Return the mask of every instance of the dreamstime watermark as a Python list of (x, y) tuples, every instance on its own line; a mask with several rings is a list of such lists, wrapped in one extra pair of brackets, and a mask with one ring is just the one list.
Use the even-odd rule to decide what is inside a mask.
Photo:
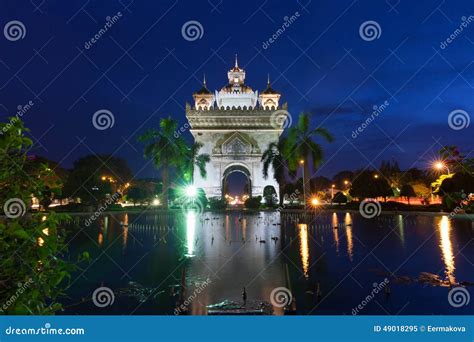
[(464, 110), (460, 109), (456, 109), (449, 113), (448, 118), (448, 124), (451, 129), (456, 130), (461, 130), (469, 127), (470, 121), (470, 115)]
[(24, 114), (25, 114), (34, 106), (34, 102), (31, 100), (24, 105), (18, 105), (17, 107), (17, 111), (14, 117), (11, 118), (9, 122), (5, 124), (0, 131), (0, 135), (2, 135), (6, 133), (14, 124), (22, 118)]
[(87, 40), (84, 44), (84, 48), (87, 50), (91, 48), (94, 44), (98, 42), (103, 35), (105, 35), (108, 30), (116, 23), (122, 18), (123, 15), (119, 10), (115, 15), (106, 17), (106, 22), (102, 28), (88, 41)]
[(270, 301), (273, 306), (280, 308), (290, 305), (293, 299), (291, 291), (288, 288), (284, 287), (278, 287), (273, 289), (270, 295)]
[(300, 14), (297, 10), (294, 14), (289, 17), (287, 16), (283, 17), (284, 21), (280, 28), (279, 28), (273, 33), (271, 37), (262, 43), (262, 47), (265, 51), (268, 47), (278, 40), (281, 35), (300, 17)]
[(191, 128), (191, 126), (187, 122), (181, 126), (177, 129), (175, 130), (174, 134), (174, 138), (178, 139), (180, 136)]
[(104, 307), (113, 305), (115, 298), (114, 292), (109, 288), (107, 287), (100, 287), (96, 289), (95, 289), (92, 295), (92, 301), (94, 305), (100, 308), (104, 308)]
[[(286, 205), (284, 202), (285, 200), (289, 202), (289, 204), (297, 200), (299, 200), (300, 191), (297, 189), (292, 193), (285, 199), (284, 200), (282, 205), (275, 209), (276, 212), (280, 212), (285, 209)], [(279, 154), (279, 153), (277, 150), (277, 154)]]
[(282, 109), (281, 110), (277, 110), (272, 113), (270, 117), (270, 125), (276, 129), (285, 129), (291, 126), (292, 124), (292, 117), (290, 113), (286, 110)]
[(359, 211), (360, 213), (364, 218), (371, 219), (375, 217), (380, 215), (381, 211), (381, 206), (380, 202), (375, 199), (365, 199), (360, 203), (359, 207)]
[(206, 287), (212, 282), (210, 278), (207, 278), (207, 279), (194, 289), (193, 293), (184, 300), (179, 306), (175, 308), (174, 313), (174, 315), (178, 315), (188, 310), (190, 304), (196, 299), (199, 294), (203, 292)]
[(94, 127), (99, 130), (105, 130), (113, 127), (115, 122), (115, 118), (113, 114), (110, 110), (104, 109), (100, 109), (93, 114), (92, 121)]
[(373, 110), (370, 116), (359, 126), (358, 126), (356, 130), (352, 131), (352, 138), (355, 139), (370, 125), (372, 121), (373, 121), (389, 106), (389, 102), (386, 100), (380, 105), (379, 106), (375, 105), (373, 106)]
[(463, 33), (464, 29), (466, 29), (470, 23), (474, 21), (474, 16), (470, 15), (469, 17), (463, 16), (461, 19), (462, 21), (458, 28), (452, 32), (448, 38), (440, 43), (440, 48), (444, 50), (448, 45), (452, 43), (455, 39)]
[(469, 194), (469, 196), (468, 196), (464, 193), (461, 195), (462, 199), (458, 205), (451, 211), (448, 217), (449, 219), (453, 219), (455, 215), (456, 215), (463, 210), (464, 210), (464, 208), (470, 205), (470, 202), (474, 200), (474, 196), (473, 194)]
[(362, 39), (366, 41), (373, 41), (380, 38), (381, 34), (382, 34), (382, 30), (378, 22), (371, 20), (362, 23), (359, 28), (359, 34)]
[(196, 196), (197, 197), (185, 197), (182, 204), (181, 209), (185, 215), (191, 211), (200, 216), (201, 215), (205, 212), (206, 208), (205, 204), (204, 204), (202, 199), (200, 197)]
[(352, 309), (352, 315), (356, 315), (362, 310), (372, 301), (374, 297), (388, 285), (389, 281), (386, 277), (382, 282), (378, 283), (374, 282), (373, 285), (374, 288), (372, 290), (362, 301), (358, 306)]
[(7, 300), (2, 306), (0, 309), (0, 312), (3, 312), (7, 310), (10, 306), (14, 304), (19, 297), (33, 284), (33, 280), (34, 279), (30, 278), (23, 284), (19, 282), (18, 285), (17, 283), (18, 288), (14, 294), (9, 298)]
[(121, 195), (120, 193), (116, 192), (111, 196), (107, 198), (106, 199), (104, 205), (101, 206), (98, 210), (94, 212), (94, 214), (89, 217), (85, 222), (86, 227), (89, 227), (91, 223), (93, 223), (97, 218), (101, 216), (104, 211), (106, 211), (109, 206), (110, 205), (114, 203)]
[(470, 300), (470, 294), (468, 290), (464, 287), (460, 286), (456, 286), (449, 290), (448, 295), (448, 301), (451, 306), (455, 308), (459, 308), (463, 306), (467, 306), (469, 304)]
[(44, 327), (36, 328), (17, 328), (10, 326), (5, 329), (5, 334), (8, 335), (85, 335), (85, 329), (81, 328), (52, 328), (50, 323), (45, 323)]
[(22, 199), (18, 198), (11, 198), (4, 203), (3, 209), (6, 217), (13, 219), (19, 218), (19, 217), (23, 216), (26, 212), (26, 206)]
[(16, 20), (15, 20), (8, 22), (4, 27), (4, 35), (6, 39), (13, 42), (22, 39), (24, 39), (26, 35), (26, 28), (24, 24), (20, 21)]
[(183, 24), (182, 28), (181, 29), (181, 33), (184, 39), (188, 41), (194, 41), (202, 38), (204, 33), (204, 29), (202, 25), (199, 21), (194, 20), (190, 20)]

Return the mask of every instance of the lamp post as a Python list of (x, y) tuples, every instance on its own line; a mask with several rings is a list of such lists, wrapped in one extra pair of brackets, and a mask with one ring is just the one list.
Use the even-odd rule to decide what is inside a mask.
[(305, 162), (302, 158), (299, 162), (299, 163), (302, 167), (303, 183), (303, 193), (304, 207), (306, 210), (306, 192), (305, 175), (305, 169), (304, 164)]

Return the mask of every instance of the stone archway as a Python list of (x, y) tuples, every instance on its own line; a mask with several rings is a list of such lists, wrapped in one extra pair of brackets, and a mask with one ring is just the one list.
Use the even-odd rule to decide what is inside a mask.
[(247, 187), (248, 185), (248, 194), (251, 198), (252, 194), (252, 175), (248, 167), (243, 164), (231, 164), (226, 168), (222, 174), (221, 178), (221, 182), (222, 186), (221, 185), (222, 193), (222, 198), (224, 198), (225, 194), (225, 187), (227, 180), (228, 176), (232, 174), (233, 173), (238, 172), (244, 174), (247, 178), (248, 182)]
[(202, 146), (199, 152), (210, 155), (210, 161), (206, 166), (206, 176), (202, 177), (197, 167), (194, 171), (194, 185), (198, 188), (202, 188), (208, 198), (220, 198), (223, 193), (223, 183), (230, 173), (241, 172), (245, 174), (249, 180), (250, 187), (249, 196), (264, 196), (264, 189), (267, 185), (274, 187), (277, 197), (279, 193), (279, 186), (274, 177), (273, 169), (268, 169), (268, 177), (263, 176), (262, 153), (273, 143), (277, 142), (288, 123), (288, 108), (287, 104), (280, 105), (281, 94), (272, 88), (268, 78), (267, 83), (267, 88), (261, 92), (255, 91), (249, 86), (245, 84), (245, 70), (239, 67), (237, 61), (227, 74), (229, 82), (220, 89), (213, 92), (208, 89), (205, 80), (201, 89), (193, 93), (194, 105), (186, 104), (186, 116), (189, 122), (190, 130), (196, 142)]

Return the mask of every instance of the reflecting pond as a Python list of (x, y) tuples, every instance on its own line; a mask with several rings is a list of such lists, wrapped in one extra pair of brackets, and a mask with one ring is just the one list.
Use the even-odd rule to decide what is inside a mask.
[[(182, 311), (176, 310), (177, 304), (185, 302), (189, 314), (204, 315), (215, 311), (222, 302), (232, 305), (243, 306), (245, 290), (245, 309), (264, 308), (275, 314), (283, 314), (283, 309), (275, 299), (274, 289), (282, 287), (288, 288), (294, 300), (291, 304), (298, 314), (383, 314), (474, 314), (474, 302), (457, 308), (451, 305), (448, 296), (450, 289), (462, 283), (471, 294), (474, 289), (474, 224), (468, 220), (451, 220), (446, 216), (394, 214), (365, 219), (357, 213), (325, 211), (307, 214), (269, 212), (249, 213), (235, 211), (215, 213), (209, 212), (202, 213), (177, 211), (169, 212), (120, 213), (104, 215), (87, 227), (84, 222), (89, 216), (76, 216), (68, 226), (71, 259), (84, 250), (90, 253), (92, 260), (73, 276), (64, 302), (65, 314), (157, 314), (172, 315)], [(91, 298), (98, 287), (109, 287), (113, 292), (114, 301), (103, 307), (96, 306)]]

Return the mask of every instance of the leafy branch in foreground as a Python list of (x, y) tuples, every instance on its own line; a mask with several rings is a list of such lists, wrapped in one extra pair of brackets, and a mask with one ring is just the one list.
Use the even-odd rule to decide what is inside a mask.
[[(59, 225), (69, 220), (69, 216), (62, 214), (37, 212), (33, 213), (29, 211), (32, 196), (41, 200), (46, 196), (60, 192), (60, 184), (51, 181), (53, 171), (45, 165), (33, 166), (26, 153), (32, 145), (32, 141), (24, 135), (28, 131), (20, 120), (12, 120), (8, 123), (0, 123), (0, 204), (6, 216), (0, 216), (0, 248), (2, 256), (0, 260), (0, 314), (52, 314), (63, 308), (57, 299), (63, 295), (72, 272), (77, 268), (74, 263), (65, 260), (64, 255), (67, 249), (65, 242), (65, 231)], [(87, 258), (87, 253), (80, 258)]]

